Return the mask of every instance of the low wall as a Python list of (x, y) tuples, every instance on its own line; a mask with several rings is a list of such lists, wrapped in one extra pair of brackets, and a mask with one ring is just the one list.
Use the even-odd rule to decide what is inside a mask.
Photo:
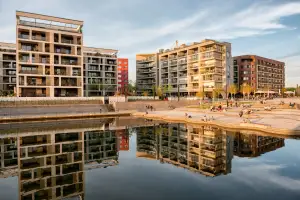
[(116, 110), (122, 111), (129, 110), (146, 111), (146, 107), (147, 105), (154, 106), (152, 107), (156, 110), (166, 110), (170, 109), (170, 106), (177, 108), (191, 105), (196, 105), (200, 102), (196, 100), (186, 101), (188, 100), (183, 100), (181, 101), (151, 101), (143, 102), (139, 101), (135, 102), (118, 102), (114, 103), (114, 106)]
[(95, 104), (100, 105), (98, 104), (103, 104), (105, 98), (101, 97), (3, 97), (1, 98), (0, 99), (0, 107), (12, 107), (33, 106), (51, 106), (66, 105), (75, 104), (73, 105), (80, 104)]
[(79, 105), (73, 104), (75, 105), (58, 105), (46, 106), (42, 105), (36, 106), (31, 106), (25, 107), (27, 106), (13, 107), (2, 107), (0, 110), (0, 117), (6, 116), (14, 116), (33, 115), (37, 115), (60, 114), (79, 113), (83, 114), (84, 113), (92, 113), (99, 112), (100, 114), (100, 109), (102, 113), (109, 112), (113, 112), (114, 110), (112, 106), (112, 105), (95, 104), (83, 105)]

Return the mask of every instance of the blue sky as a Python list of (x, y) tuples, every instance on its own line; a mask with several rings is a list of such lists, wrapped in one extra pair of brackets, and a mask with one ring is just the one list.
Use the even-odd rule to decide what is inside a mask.
[(154, 52), (161, 48), (169, 48), (174, 47), (176, 39), (181, 43), (197, 41), (208, 38), (231, 42), (233, 55), (254, 54), (280, 60), (286, 62), (286, 86), (292, 86), (300, 83), (300, 0), (200, 0), (84, 0), (53, 0), (49, 1), (37, 0), (28, 0), (24, 1), (14, 0), (0, 0), (0, 41), (9, 42), (15, 42), (15, 11), (19, 10), (80, 20), (84, 20), (84, 45), (88, 46), (108, 48), (114, 48), (119, 50), (119, 57), (128, 57), (130, 64), (129, 78), (135, 81), (135, 54), (139, 53)]

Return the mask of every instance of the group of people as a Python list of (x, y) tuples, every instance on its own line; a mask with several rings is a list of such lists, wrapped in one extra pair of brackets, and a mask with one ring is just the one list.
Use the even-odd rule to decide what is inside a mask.
[(222, 107), (222, 106), (220, 103), (219, 106), (215, 107), (217, 106), (214, 105), (210, 107), (210, 111), (213, 111), (211, 112), (216, 111), (227, 111), (227, 107)]
[(146, 105), (146, 110), (149, 110), (149, 108), (152, 112), (154, 109), (155, 108), (151, 105)]

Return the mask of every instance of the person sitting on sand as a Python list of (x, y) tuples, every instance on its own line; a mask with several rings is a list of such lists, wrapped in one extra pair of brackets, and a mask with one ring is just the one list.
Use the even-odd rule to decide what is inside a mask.
[(222, 106), (221, 103), (218, 107), (218, 111), (221, 111), (222, 110)]
[(188, 117), (188, 113), (185, 113), (185, 117), (187, 118)]

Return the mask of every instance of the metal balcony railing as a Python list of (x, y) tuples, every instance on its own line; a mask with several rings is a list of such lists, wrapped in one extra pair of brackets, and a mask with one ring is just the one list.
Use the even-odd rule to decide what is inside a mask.
[(29, 39), (29, 35), (24, 34), (20, 34), (19, 33), (18, 38), (25, 39)]
[(46, 37), (38, 35), (34, 36), (33, 34), (32, 39), (33, 40), (37, 40), (46, 41)]

